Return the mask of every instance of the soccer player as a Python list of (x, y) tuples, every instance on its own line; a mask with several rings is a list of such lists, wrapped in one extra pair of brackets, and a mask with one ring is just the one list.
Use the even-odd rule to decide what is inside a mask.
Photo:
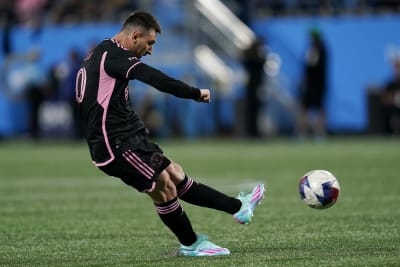
[(182, 200), (195, 205), (214, 209), (231, 214), (235, 220), (242, 224), (249, 224), (255, 208), (264, 196), (264, 184), (259, 184), (248, 194), (240, 193), (237, 198), (228, 196), (208, 186), (196, 182), (186, 175), (181, 166), (165, 156), (158, 145), (148, 140), (148, 131), (144, 124), (132, 107), (128, 91), (128, 81), (135, 79), (150, 85), (162, 92), (171, 94), (177, 97), (196, 100), (205, 103), (210, 103), (210, 90), (192, 87), (171, 77), (139, 60), (142, 56), (151, 55), (153, 46), (156, 42), (157, 33), (161, 33), (160, 25), (152, 15), (146, 12), (138, 11), (128, 16), (121, 29), (113, 38), (104, 40), (88, 54), (77, 74), (76, 87), (76, 100), (79, 106), (91, 157), (95, 165), (108, 175), (120, 178), (123, 182), (139, 191), (149, 195), (161, 220), (174, 234), (180, 242), (179, 254), (183, 256), (207, 256), (230, 255), (229, 250), (208, 241), (206, 236), (195, 233), (188, 218), (179, 201)]

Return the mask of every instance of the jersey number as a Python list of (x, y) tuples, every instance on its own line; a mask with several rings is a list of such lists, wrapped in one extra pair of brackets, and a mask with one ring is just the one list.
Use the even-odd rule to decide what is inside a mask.
[(86, 87), (86, 83), (87, 79), (86, 70), (85, 68), (81, 68), (78, 72), (77, 74), (76, 83), (75, 94), (76, 92), (76, 101), (79, 103), (83, 102), (84, 95)]

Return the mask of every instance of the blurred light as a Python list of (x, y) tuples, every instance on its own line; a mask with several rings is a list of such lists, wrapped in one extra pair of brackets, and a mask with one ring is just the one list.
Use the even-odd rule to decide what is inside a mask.
[(228, 37), (232, 37), (232, 41), (238, 48), (242, 50), (248, 47), (255, 39), (255, 34), (239, 19), (222, 3), (218, 0), (197, 0), (195, 3), (196, 8), (214, 25), (223, 33)]
[(281, 58), (278, 54), (274, 53), (269, 53), (267, 57), (267, 59), (264, 65), (264, 70), (267, 75), (271, 77), (274, 77), (278, 75), (280, 71), (281, 63)]
[(216, 81), (222, 84), (222, 89), (228, 90), (231, 86), (230, 85), (233, 81), (234, 77), (233, 72), (208, 46), (204, 45), (200, 45), (195, 48), (194, 53), (195, 61), (198, 66), (208, 75)]

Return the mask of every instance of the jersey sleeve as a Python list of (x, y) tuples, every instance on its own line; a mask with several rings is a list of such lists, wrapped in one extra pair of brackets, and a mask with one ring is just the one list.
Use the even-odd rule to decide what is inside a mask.
[(130, 72), (138, 65), (142, 64), (140, 60), (133, 55), (128, 51), (121, 49), (123, 48), (119, 48), (112, 51), (109, 51), (105, 61), (105, 70), (109, 75), (118, 79), (129, 79)]
[(200, 98), (200, 89), (190, 86), (183, 82), (179, 80), (173, 78), (165, 74), (159, 70), (152, 67), (144, 63), (141, 63), (132, 68), (128, 75), (129, 79), (136, 79), (140, 81), (150, 85), (162, 92), (168, 93), (181, 98), (192, 99), (196, 100)]

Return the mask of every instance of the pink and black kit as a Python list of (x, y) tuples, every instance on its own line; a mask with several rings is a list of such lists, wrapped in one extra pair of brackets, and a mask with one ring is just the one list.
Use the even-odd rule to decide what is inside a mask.
[(170, 160), (164, 156), (162, 151), (158, 145), (146, 139), (148, 132), (143, 122), (138, 116), (132, 106), (128, 87), (129, 81), (135, 79), (150, 85), (162, 92), (168, 93), (181, 98), (197, 100), (200, 96), (200, 90), (175, 79), (144, 63), (131, 52), (127, 50), (113, 39), (106, 39), (92, 50), (84, 60), (77, 75), (76, 86), (76, 100), (79, 106), (83, 125), (92, 160), (96, 166), (109, 175), (117, 177), (140, 192), (151, 192), (155, 186), (155, 180), (161, 172), (170, 164)]

